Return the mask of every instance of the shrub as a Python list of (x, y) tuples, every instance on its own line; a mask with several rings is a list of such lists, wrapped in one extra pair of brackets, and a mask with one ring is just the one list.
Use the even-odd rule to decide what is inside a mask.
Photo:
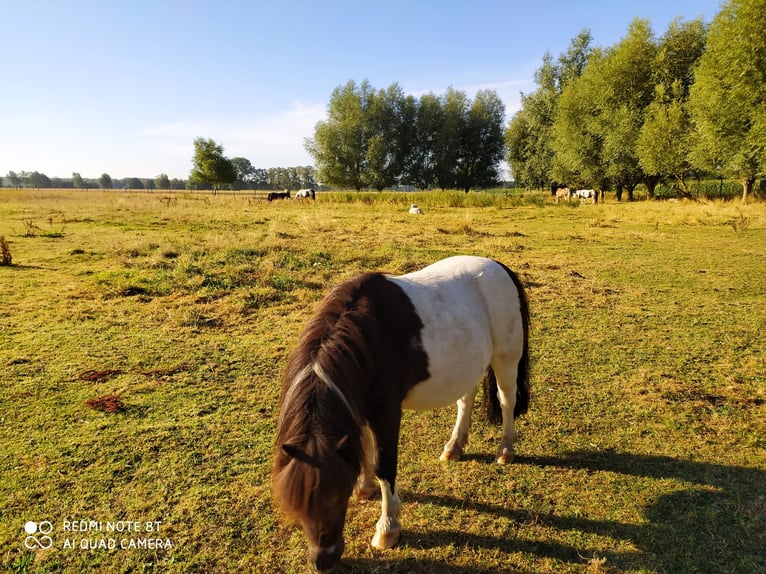
[(8, 266), (12, 265), (12, 256), (8, 242), (4, 236), (0, 236), (0, 265)]

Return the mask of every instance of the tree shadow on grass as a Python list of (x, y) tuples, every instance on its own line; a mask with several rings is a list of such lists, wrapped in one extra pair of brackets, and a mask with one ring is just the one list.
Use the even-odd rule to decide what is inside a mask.
[[(611, 570), (646, 570), (673, 573), (695, 572), (716, 573), (753, 573), (766, 571), (766, 469), (728, 466), (674, 459), (669, 457), (609, 452), (578, 451), (558, 457), (519, 457), (517, 464), (596, 472), (608, 472), (649, 479), (672, 479), (688, 484), (688, 488), (661, 496), (644, 510), (645, 523), (638, 525), (619, 522), (516, 510), (472, 500), (459, 500), (453, 497), (405, 492), (403, 500), (468, 510), (486, 515), (506, 518), (518, 523), (539, 524), (562, 531), (576, 531), (604, 536), (629, 542), (637, 551), (598, 552)], [(434, 530), (423, 533), (406, 531), (406, 523), (402, 543), (412, 549), (427, 550), (451, 545), (509, 553), (521, 553), (585, 567), (590, 553), (588, 549), (552, 542), (512, 537), (502, 538), (473, 534), (458, 530)], [(488, 572), (479, 566), (467, 568), (431, 560), (397, 557), (394, 552), (379, 556), (379, 560), (346, 560), (338, 572), (400, 572), (457, 574)], [(506, 572), (524, 571), (510, 567)]]

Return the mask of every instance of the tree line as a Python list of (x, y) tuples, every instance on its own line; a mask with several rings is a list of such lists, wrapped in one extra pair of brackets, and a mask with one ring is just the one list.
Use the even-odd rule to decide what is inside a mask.
[(700, 20), (672, 22), (662, 37), (656, 38), (648, 21), (636, 18), (629, 27), (626, 36), (611, 48), (593, 48), (590, 32), (585, 30), (572, 40), (568, 50), (555, 60), (547, 53), (535, 76), (537, 90), (522, 96), (522, 108), (511, 120), (506, 131), (507, 159), (518, 184), (543, 187), (552, 181), (616, 191), (619, 199), (625, 191), (630, 199), (638, 183), (645, 184), (651, 198), (659, 182), (671, 181), (680, 195), (689, 195), (689, 181), (704, 175), (737, 180), (742, 184), (742, 197), (745, 202), (759, 177), (763, 181), (766, 165), (766, 0), (728, 0), (708, 26)]
[[(96, 178), (87, 178), (74, 171), (71, 178), (49, 177), (42, 172), (9, 171), (5, 177), (0, 177), (0, 187), (5, 183), (8, 187), (37, 189), (46, 188), (77, 189), (85, 190), (90, 189), (163, 190), (207, 190), (216, 189), (253, 190), (298, 189), (316, 186), (313, 166), (255, 168), (248, 159), (240, 157), (230, 158), (223, 157), (223, 148), (212, 140), (198, 138), (195, 143), (194, 167), (188, 179), (170, 178), (164, 173), (154, 178), (142, 178), (132, 177), (113, 179), (107, 172)], [(213, 162), (218, 168), (205, 171), (205, 162)], [(198, 157), (201, 149), (203, 154)]]
[(366, 79), (360, 85), (351, 80), (333, 90), (328, 107), (328, 118), (316, 124), (314, 136), (305, 140), (305, 148), (314, 158), (319, 180), (328, 185), (357, 189), (372, 188), (379, 190), (400, 185), (413, 186), (424, 190), (432, 186), (465, 190), (496, 185), (500, 177), (499, 167), (504, 153), (504, 104), (493, 90), (479, 91), (472, 100), (464, 92), (450, 88), (441, 97), (430, 93), (417, 98), (407, 94), (395, 83), (385, 89), (375, 90)]

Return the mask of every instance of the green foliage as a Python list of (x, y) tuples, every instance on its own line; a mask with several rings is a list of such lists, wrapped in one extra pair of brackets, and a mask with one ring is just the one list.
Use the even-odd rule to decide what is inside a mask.
[(721, 170), (726, 176), (739, 178), (743, 183), (743, 200), (746, 200), (755, 179), (766, 171), (766, 34), (766, 0), (732, 0), (724, 4), (710, 26), (707, 49), (701, 58), (690, 94), (690, 108), (697, 135), (692, 152), (692, 160), (697, 167), (709, 170)]
[(235, 167), (231, 160), (223, 155), (224, 148), (212, 139), (196, 138), (194, 142), (194, 155), (192, 160), (193, 166), (189, 179), (191, 185), (209, 186), (215, 190), (224, 185), (233, 183), (236, 179), (237, 175)]
[[(616, 190), (619, 198), (626, 188), (631, 199), (638, 183), (644, 183), (653, 197), (655, 188), (663, 179), (673, 179), (681, 195), (689, 196), (688, 180), (702, 173), (738, 178), (742, 183), (744, 201), (758, 178), (763, 177), (766, 152), (766, 14), (765, 0), (732, 0), (724, 4), (708, 30), (701, 20), (673, 21), (660, 39), (656, 39), (647, 20), (634, 19), (622, 41), (605, 49), (573, 51), (581, 56), (567, 59), (574, 64), (565, 75), (547, 54), (536, 76), (538, 91), (522, 97), (522, 109), (511, 120), (506, 135), (509, 162), (517, 181), (541, 186), (553, 180), (567, 182), (571, 185)], [(582, 39), (572, 46), (584, 46)]]
[(368, 186), (378, 190), (398, 184), (413, 185), (423, 189), (436, 185), (442, 188), (459, 188), (466, 191), (473, 187), (484, 187), (497, 183), (499, 166), (503, 153), (504, 105), (493, 91), (480, 91), (472, 102), (463, 92), (450, 88), (441, 99), (429, 94), (418, 100), (404, 94), (396, 83), (385, 90), (375, 91), (367, 80), (358, 86), (352, 81), (335, 89), (330, 100), (327, 119), (318, 123), (313, 137), (305, 142), (318, 167), (320, 180), (326, 184), (360, 190)]

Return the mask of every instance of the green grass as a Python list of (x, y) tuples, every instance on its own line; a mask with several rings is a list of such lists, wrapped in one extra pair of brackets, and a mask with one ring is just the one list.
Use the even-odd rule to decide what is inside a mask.
[[(766, 567), (766, 480), (764, 332), (766, 325), (766, 204), (722, 203), (554, 204), (547, 194), (322, 194), (316, 202), (260, 202), (249, 197), (1, 190), (0, 232), (12, 254), (12, 265), (0, 267), (0, 566), (14, 572), (306, 572), (305, 538), (272, 510), (270, 472), (280, 376), (284, 361), (314, 305), (332, 285), (362, 270), (410, 271), (449, 255), (466, 253), (495, 257), (519, 272), (528, 288), (532, 318), (532, 399), (529, 413), (519, 422), (518, 462), (505, 468), (492, 463), (499, 430), (476, 419), (465, 459), (450, 465), (437, 460), (453, 424), (454, 409), (404, 414), (398, 480), (402, 501), (402, 543), (392, 551), (376, 552), (369, 547), (380, 502), (351, 501), (346, 528), (347, 549), (339, 572), (762, 572)], [(63, 522), (80, 520), (162, 522), (159, 535), (172, 549), (92, 550), (65, 548), (65, 542), (113, 537), (113, 533), (63, 533)], [(52, 521), (54, 548), (26, 550), (24, 524), (28, 521)], [(120, 398), (124, 409), (111, 414), (89, 408), (84, 401), (112, 394)], [(424, 208), (424, 217), (405, 213), (412, 201)]]

